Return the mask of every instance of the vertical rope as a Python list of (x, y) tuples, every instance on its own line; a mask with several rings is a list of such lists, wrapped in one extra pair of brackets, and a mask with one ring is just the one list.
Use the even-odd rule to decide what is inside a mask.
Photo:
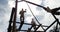
[(29, 3), (26, 3), (28, 6), (32, 14), (38, 23), (41, 24), (39, 22), (34, 15), (28, 4)]

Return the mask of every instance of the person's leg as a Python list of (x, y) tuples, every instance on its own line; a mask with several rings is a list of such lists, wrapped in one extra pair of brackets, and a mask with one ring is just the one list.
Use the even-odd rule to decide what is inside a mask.
[(20, 21), (22, 21), (22, 17), (20, 15)]
[(23, 22), (24, 20), (24, 15), (23, 17)]
[(60, 12), (56, 12), (55, 15), (60, 15)]
[(20, 19), (20, 21), (23, 21), (23, 16), (21, 16)]
[(20, 25), (18, 29), (18, 30), (22, 30), (21, 29), (23, 25), (24, 21), (21, 21)]
[(18, 29), (19, 31), (20, 29), (21, 31), (22, 25), (21, 23)]
[(18, 29), (19, 30), (21, 30), (22, 26), (24, 22), (23, 23), (22, 18), (24, 17), (20, 16), (20, 25)]

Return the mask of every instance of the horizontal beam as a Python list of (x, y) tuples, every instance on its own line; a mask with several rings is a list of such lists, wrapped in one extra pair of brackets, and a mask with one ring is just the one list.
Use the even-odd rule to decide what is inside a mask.
[[(23, 0), (24, 1), (30, 4), (43, 8), (46, 8), (42, 6), (29, 1)], [(22, 1), (17, 1), (20, 2)]]
[[(21, 31), (29, 31), (27, 30), (18, 30)], [(37, 32), (44, 32), (42, 31), (35, 31)], [(33, 32), (34, 32), (34, 31), (30, 31)]]
[[(27, 25), (33, 25), (31, 24), (27, 23), (23, 23)], [(48, 27), (50, 26), (41, 25), (44, 27)], [(19, 24), (21, 23), (19, 22), (15, 22)], [(40, 26), (38, 25), (37, 25), (35, 26)]]
[(19, 1), (17, 2), (21, 2), (23, 1)]

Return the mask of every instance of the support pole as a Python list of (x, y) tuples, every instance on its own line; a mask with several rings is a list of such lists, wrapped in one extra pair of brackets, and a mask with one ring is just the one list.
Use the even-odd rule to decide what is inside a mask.
[(16, 22), (17, 10), (17, 4), (18, 0), (16, 0), (15, 9), (14, 17), (13, 22), (13, 28), (12, 32), (16, 32)]
[(11, 32), (11, 26), (13, 18), (14, 13), (15, 9), (13, 6), (10, 18), (8, 29), (8, 32)]
[(55, 32), (57, 32), (58, 27), (58, 23), (57, 21)]

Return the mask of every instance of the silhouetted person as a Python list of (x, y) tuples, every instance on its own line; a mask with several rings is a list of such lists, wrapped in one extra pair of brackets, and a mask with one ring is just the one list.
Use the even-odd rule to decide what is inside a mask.
[(56, 12), (59, 10), (60, 10), (60, 7), (52, 9), (51, 10), (48, 6), (47, 8), (43, 7), (42, 8), (48, 12), (53, 14), (56, 15), (60, 15), (60, 12)]
[[(19, 13), (21, 16), (20, 17), (20, 21), (24, 21), (24, 13), (27, 12), (22, 9)], [(25, 10), (26, 10), (26, 9), (25, 8)]]
[(31, 22), (33, 28), (36, 29), (36, 24), (33, 18)]
[(22, 9), (19, 14), (21, 15), (20, 18), (20, 25), (19, 30), (21, 30), (21, 28), (24, 22), (24, 13), (26, 12), (26, 8), (25, 11)]

